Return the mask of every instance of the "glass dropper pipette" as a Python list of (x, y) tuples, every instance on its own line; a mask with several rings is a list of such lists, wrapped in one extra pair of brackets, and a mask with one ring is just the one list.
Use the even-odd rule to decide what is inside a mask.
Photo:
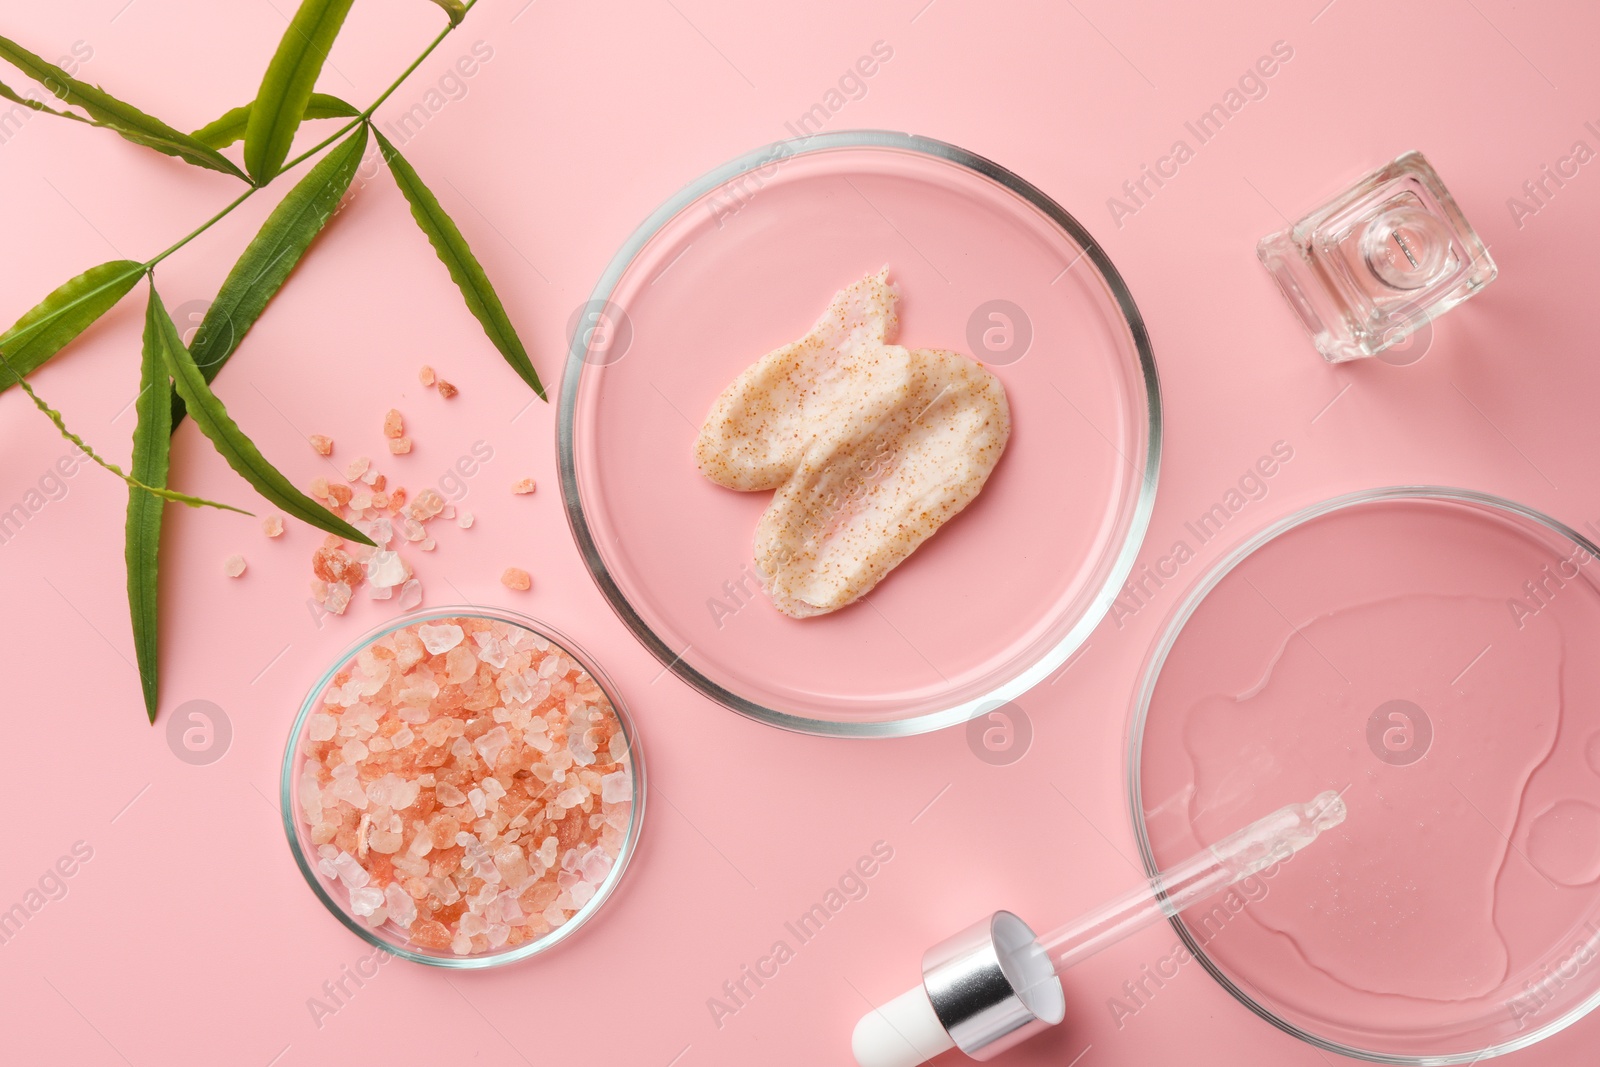
[(1018, 917), (1003, 910), (930, 949), (923, 959), (923, 983), (861, 1017), (854, 1032), (853, 1049), (860, 1067), (911, 1067), (955, 1046), (983, 1061), (1063, 1019), (1066, 1005), (1058, 973), (1142, 929), (1172, 916), (1292, 856), (1345, 818), (1346, 808), (1338, 793), (1328, 790), (1307, 803), (1283, 807), (1157, 875), (1131, 891), (1058, 928), (1038, 936)]

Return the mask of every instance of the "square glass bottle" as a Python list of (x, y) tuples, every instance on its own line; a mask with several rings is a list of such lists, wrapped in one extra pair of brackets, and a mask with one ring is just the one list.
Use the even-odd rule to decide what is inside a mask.
[(1351, 188), (1286, 229), (1261, 239), (1257, 254), (1299, 316), (1324, 359), (1336, 363), (1373, 356), (1406, 338), (1419, 327), (1480, 291), (1496, 276), (1496, 268), (1486, 249), (1435, 172), (1420, 153), (1413, 150), (1360, 180)]

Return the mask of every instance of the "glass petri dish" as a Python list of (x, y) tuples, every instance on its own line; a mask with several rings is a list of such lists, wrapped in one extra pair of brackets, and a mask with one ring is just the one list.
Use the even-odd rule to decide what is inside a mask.
[[(1161, 430), (1158, 382), (1146, 330), (1125, 284), (1084, 228), (1041, 191), (998, 165), (948, 144), (898, 133), (854, 130), (772, 145), (731, 161), (692, 183), (652, 214), (616, 254), (575, 323), (560, 399), (558, 441), (562, 490), (571, 527), (590, 572), (617, 614), (662, 663), (695, 689), (739, 713), (790, 729), (827, 735), (902, 736), (962, 722), (1014, 699), (1064, 663), (1104, 615), (1131, 566), (1153, 507)], [(714, 398), (751, 362), (807, 331), (836, 291), (887, 264), (902, 293), (900, 344), (966, 350), (995, 371), (1009, 394), (1014, 430), (1006, 452), (979, 498), (861, 601), (831, 615), (796, 621), (770, 607), (755, 577), (752, 534), (771, 494), (727, 491), (700, 477), (692, 457), (693, 439)]]
[(1570, 1024), (1600, 1003), (1600, 658), (1600, 601), (1593, 543), (1550, 517), (1502, 499), (1459, 489), (1402, 486), (1340, 497), (1295, 514), (1230, 554), (1181, 605), (1148, 663), (1130, 737), (1130, 800), (1144, 861), (1151, 873), (1285, 803), (1340, 789), (1350, 814), (1343, 825), (1256, 881), (1172, 919), (1188, 950), (1227, 990), (1263, 1018), (1316, 1046), (1353, 1057), (1390, 1064), (1464, 1064), (1524, 1047)]
[[(316, 896), (340, 922), (366, 941), (410, 961), (447, 968), (472, 969), (499, 966), (544, 952), (582, 928), (611, 896), (629, 863), (642, 827), (645, 792), (644, 768), (633, 723), (613, 684), (580, 647), (552, 627), (517, 614), (490, 608), (444, 607), (402, 615), (365, 635), (342, 654), (309, 690), (294, 723), (281, 767), (280, 795), (284, 826), (293, 857)], [(389, 685), (365, 692), (361, 683), (396, 664), (395, 650), (412, 633), (424, 644), (411, 646), (440, 689), (429, 697), (415, 662), (406, 669), (416, 700)], [(362, 795), (340, 792), (326, 766), (353, 761)], [(453, 682), (450, 649), (432, 655), (425, 642), (452, 642), (471, 653)], [(467, 688), (483, 681), (485, 665), (496, 691), (477, 703)], [(455, 718), (464, 730), (434, 739), (427, 728)], [(505, 787), (485, 785), (489, 758)], [(389, 896), (390, 884), (414, 900), (410, 906)], [(428, 833), (430, 848), (413, 851), (413, 840)], [(563, 778), (544, 781), (556, 764)], [(465, 910), (481, 916), (469, 928)], [(397, 905), (417, 914), (397, 916)], [(507, 739), (491, 734), (507, 726)]]

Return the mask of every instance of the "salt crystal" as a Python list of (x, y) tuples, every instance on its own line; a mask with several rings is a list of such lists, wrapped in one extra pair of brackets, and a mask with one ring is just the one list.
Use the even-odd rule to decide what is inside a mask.
[(509, 566), (502, 574), (500, 580), (503, 585), (509, 589), (521, 591), (528, 591), (531, 587), (531, 576), (523, 569)]
[(434, 551), (438, 545), (433, 537), (427, 537), (418, 543), (418, 548), (423, 551)]
[(341, 750), (343, 756), (346, 762), (354, 764), (368, 757), (369, 751), (366, 745), (361, 740), (357, 739), (345, 743)]
[(471, 954), (473, 950), (471, 938), (463, 934), (458, 934), (452, 939), (450, 947), (453, 953), (459, 956), (463, 956)]
[(330, 455), (334, 445), (333, 439), (322, 434), (313, 434), (308, 437), (308, 441), (315, 452), (324, 456)]
[(354, 493), (349, 504), (353, 510), (360, 512), (371, 508), (372, 504), (372, 494), (365, 492)]
[(396, 455), (401, 455), (410, 453), (412, 449), (412, 442), (408, 435), (389, 440), (388, 445), (390, 453)]
[(571, 887), (570, 891), (574, 905), (580, 908), (586, 904), (593, 897), (596, 890), (595, 885), (587, 881), (581, 881)]
[(343, 582), (334, 582), (329, 585), (325, 605), (329, 611), (335, 614), (343, 614), (350, 601), (351, 589), (349, 585)]
[(466, 795), (453, 784), (446, 782), (440, 782), (436, 788), (436, 795), (440, 803), (446, 806), (459, 806), (466, 803)]
[(404, 433), (403, 424), (403, 417), (397, 409), (390, 409), (385, 415), (383, 429), (385, 437), (393, 439), (401, 437)]
[(337, 778), (326, 792), (326, 797), (346, 803), (358, 810), (365, 810), (367, 806), (367, 800), (364, 789), (355, 778)]
[(420, 582), (414, 578), (405, 582), (402, 586), (397, 606), (401, 611), (408, 611), (420, 606), (422, 599), (422, 593)]
[(448, 399), (452, 398), (457, 395), (459, 391), (457, 387), (442, 378), (436, 378), (436, 386), (439, 393), (443, 398)]
[(557, 905), (553, 903), (547, 907), (543, 913), (543, 917), (550, 926), (557, 927), (564, 925), (567, 920), (567, 914)]
[(415, 902), (398, 884), (392, 882), (384, 890), (385, 901), (390, 918), (402, 927), (409, 928), (416, 919), (417, 913)]
[(404, 565), (397, 553), (389, 550), (380, 550), (371, 557), (366, 566), (366, 576), (369, 583), (376, 587), (392, 587), (402, 584), (407, 578)]
[(270, 538), (277, 538), (283, 533), (284, 527), (282, 517), (274, 514), (265, 517), (262, 521), (262, 528), (265, 535)]
[(355, 859), (346, 852), (341, 850), (331, 862), (337, 873), (339, 879), (348, 889), (355, 890), (367, 886), (370, 881), (370, 875)]
[(440, 517), (448, 520), (456, 518), (456, 509), (454, 505), (448, 503), (440, 510)]
[(417, 629), (417, 635), (429, 653), (437, 655), (446, 652), (460, 644), (465, 634), (461, 627), (452, 623), (433, 624), (423, 623)]
[(370, 597), (374, 600), (387, 600), (391, 598), (393, 594), (393, 587), (379, 586), (374, 585), (370, 587)]
[(351, 890), (350, 895), (350, 904), (352, 912), (358, 916), (369, 916), (384, 903), (385, 896), (383, 891), (372, 887), (364, 887)]
[(235, 554), (227, 558), (224, 563), (224, 569), (227, 576), (231, 578), (236, 578), (242, 575), (246, 569), (246, 561), (242, 555)]
[(380, 480), (383, 477), (376, 467), (369, 467), (363, 474), (360, 479), (362, 483), (370, 487), (376, 488)]
[(580, 867), (586, 881), (598, 885), (603, 882), (613, 867), (613, 861), (604, 849), (596, 847), (591, 849), (581, 860)]
[(419, 380), (424, 387), (430, 387), (434, 385), (436, 378), (435, 373), (432, 367), (428, 365), (424, 365), (420, 368), (419, 375)]
[(328, 487), (328, 496), (331, 501), (340, 507), (349, 504), (353, 492), (349, 486), (339, 483), (330, 483)]
[(631, 799), (633, 791), (631, 776), (627, 771), (618, 771), (601, 777), (601, 800), (606, 803), (616, 803)]
[(358, 456), (350, 461), (345, 468), (346, 478), (352, 482), (361, 478), (370, 467), (370, 458), (363, 456)]
[(511, 742), (508, 732), (503, 726), (498, 726), (483, 735), (474, 742), (475, 747), (488, 766), (492, 768), (496, 765), (499, 755)]
[(475, 814), (481, 818), (486, 814), (486, 797), (482, 790), (477, 788), (473, 788), (467, 792), (467, 798)]
[(467, 529), (471, 528), (474, 522), (474, 515), (469, 511), (461, 511), (457, 519), (457, 526), (462, 529)]
[(572, 786), (562, 791), (556, 798), (556, 802), (563, 807), (572, 808), (580, 806), (589, 795), (587, 791), (578, 786)]
[(513, 484), (511, 490), (513, 494), (522, 495), (534, 493), (536, 489), (536, 484), (534, 478), (522, 478)]
[(333, 715), (319, 712), (311, 715), (308, 719), (307, 726), (307, 735), (310, 741), (323, 741), (331, 739), (335, 734), (337, 726), (337, 721)]
[(408, 747), (415, 740), (415, 734), (408, 726), (404, 726), (393, 734), (390, 739), (392, 744), (397, 750)]
[(492, 923), (486, 928), (485, 935), (491, 948), (501, 948), (508, 942), (511, 931), (509, 926), (498, 923)]
[(395, 520), (400, 534), (408, 541), (415, 542), (424, 539), (427, 535), (425, 530), (421, 523), (408, 515), (403, 514), (397, 516)]

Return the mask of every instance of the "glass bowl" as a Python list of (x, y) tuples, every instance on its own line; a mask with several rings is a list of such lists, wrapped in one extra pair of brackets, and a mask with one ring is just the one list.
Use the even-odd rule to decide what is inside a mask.
[(1575, 1021), (1600, 1003), (1600, 664), (1600, 602), (1593, 542), (1556, 520), (1504, 499), (1459, 489), (1397, 486), (1336, 498), (1289, 517), (1232, 552), (1187, 596), (1152, 653), (1135, 706), (1128, 771), (1134, 822), (1146, 868), (1153, 873), (1281, 805), (1339, 789), (1349, 812), (1346, 822), (1276, 869), (1172, 920), (1187, 949), (1227, 990), (1262, 1018), (1320, 1048), (1377, 1063), (1465, 1064), (1527, 1046)]
[[(402, 615), (369, 632), (342, 654), (310, 689), (295, 720), (283, 760), (280, 789), (284, 825), (294, 859), (317, 897), (345, 926), (370, 943), (413, 962), (451, 968), (500, 966), (546, 951), (585, 924), (614, 892), (636, 845), (643, 819), (646, 780), (635, 727), (612, 682), (577, 644), (545, 623), (494, 608), (444, 607)], [(353, 763), (359, 796), (326, 766)], [(383, 682), (399, 661), (406, 671), (403, 692)], [(499, 769), (489, 782), (484, 760)]]
[[(1132, 297), (1106, 255), (1079, 223), (1039, 189), (989, 160), (936, 140), (882, 131), (850, 131), (773, 144), (720, 166), (673, 196), (642, 224), (607, 266), (588, 305), (576, 312), (559, 407), (560, 478), (568, 518), (587, 567), (611, 606), (642, 643), (684, 682), (736, 712), (793, 730), (836, 736), (904, 736), (963, 722), (1016, 698), (1061, 667), (1103, 617), (1129, 572), (1153, 507), (1161, 434), (1159, 390), (1148, 336)], [(994, 372), (1006, 387), (1014, 425), (1010, 443), (980, 496), (859, 602), (827, 615), (797, 621), (774, 610), (756, 579), (752, 539), (771, 494), (728, 491), (700, 477), (691, 451), (697, 428), (715, 398), (749, 363), (807, 331), (836, 291), (887, 265), (901, 292), (899, 344), (964, 350)]]

